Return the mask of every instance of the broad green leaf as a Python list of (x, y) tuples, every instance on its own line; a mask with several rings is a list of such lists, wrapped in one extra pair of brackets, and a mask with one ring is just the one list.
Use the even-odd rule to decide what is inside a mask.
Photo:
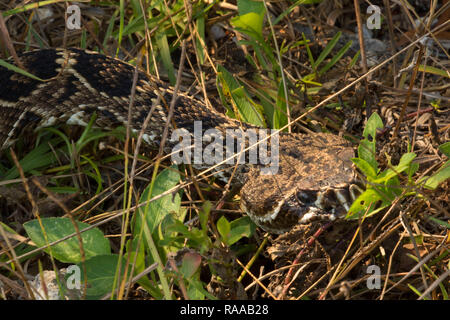
[(390, 168), (381, 173), (377, 178), (372, 181), (375, 183), (385, 183), (402, 172), (408, 169), (409, 168), (411, 163), (416, 156), (416, 154), (414, 153), (407, 153), (403, 155), (402, 156), (398, 165), (393, 167), (392, 169)]
[(265, 12), (264, 5), (261, 1), (247, 0), (238, 0), (237, 3), (238, 7), (238, 11), (240, 15), (243, 15), (252, 12), (261, 13)]
[[(81, 234), (82, 242), (86, 260), (98, 255), (110, 254), (111, 250), (109, 242), (98, 228), (94, 228), (82, 233)], [(54, 258), (65, 263), (77, 263), (81, 261), (81, 253), (80, 244), (76, 235), (43, 251), (48, 253), (52, 253)], [(42, 218), (41, 221), (49, 244), (50, 243), (56, 241), (76, 232), (76, 229), (69, 218), (52, 217), (54, 218)], [(38, 247), (44, 247), (47, 243), (38, 220), (33, 220), (23, 224), (27, 234)], [(80, 231), (88, 227), (88, 224), (77, 221), (77, 224)]]
[(371, 179), (375, 179), (376, 177), (376, 172), (372, 165), (363, 159), (359, 158), (352, 158), (351, 160), (362, 172), (369, 180)]
[(410, 179), (411, 179), (414, 174), (418, 171), (419, 167), (419, 163), (415, 162), (414, 162), (410, 164), (409, 169), (407, 172), (409, 180)]
[(411, 162), (416, 158), (416, 154), (412, 152), (403, 154), (400, 159), (399, 163), (396, 167), (397, 170), (405, 170), (402, 168), (405, 168), (410, 165)]
[(262, 21), (261, 16), (256, 13), (251, 12), (231, 19), (231, 21), (234, 27), (241, 32), (245, 33), (251, 37), (261, 40), (262, 36)]
[[(435, 189), (439, 186), (438, 185), (450, 178), (450, 160), (449, 160), (444, 163), (444, 164), (435, 174), (428, 178), (427, 179), (424, 186), (427, 188), (431, 189)], [(446, 142), (439, 146), (439, 149), (445, 156), (450, 157), (450, 142)], [(421, 181), (425, 180), (426, 179), (422, 179)]]
[(376, 136), (377, 129), (381, 129), (385, 126), (384, 125), (380, 116), (375, 112), (374, 111), (368, 120), (363, 132), (363, 137), (367, 138), (370, 136), (373, 140), (377, 137)]
[(358, 157), (364, 160), (372, 166), (375, 171), (379, 170), (378, 169), (378, 164), (375, 157), (376, 145), (376, 133), (378, 128), (383, 128), (383, 124), (381, 119), (377, 113), (373, 113), (368, 120), (363, 132), (363, 135), (365, 139), (361, 141), (358, 147)]
[(227, 219), (223, 216), (217, 221), (217, 229), (219, 232), (221, 236), (224, 243), (229, 244), (228, 242), (229, 240), (231, 227), (230, 224)]
[[(35, 247), (24, 243), (19, 243), (21, 244), (14, 245), (13, 251), (14, 250), (16, 256), (21, 256), (31, 251), (35, 250)], [(19, 236), (19, 234), (13, 229), (7, 225), (0, 221), (0, 228), (4, 228), (3, 232), (9, 233), (13, 236)], [(37, 252), (31, 255), (28, 255), (18, 260), (21, 264), (22, 263), (33, 258), (35, 256), (41, 254)], [(2, 254), (4, 255), (0, 255), (0, 262), (4, 262), (9, 260), (10, 255)], [(10, 265), (14, 269), (15, 262), (14, 262)]]
[(243, 32), (251, 36), (254, 36), (259, 39), (263, 39), (262, 32), (264, 17), (265, 9), (263, 3), (259, 1), (243, 0), (238, 0), (238, 9), (239, 15), (231, 20), (233, 26), (239, 29)]
[(255, 94), (258, 98), (262, 106), (264, 111), (263, 112), (268, 122), (267, 125), (271, 128), (276, 128), (274, 122), (274, 116), (276, 108), (275, 109), (275, 105), (271, 100), (273, 99), (265, 92), (255, 92)]
[(241, 239), (241, 238), (245, 237), (249, 238), (250, 237), (254, 234), (256, 227), (256, 226), (248, 216), (246, 216), (233, 220), (230, 224), (230, 231), (228, 241), (228, 245), (231, 245), (235, 243)]
[(190, 299), (197, 300), (202, 300), (206, 297), (210, 300), (217, 300), (217, 298), (211, 294), (206, 290), (203, 287), (203, 282), (198, 279), (192, 280), (194, 279), (187, 279), (189, 284), (188, 285), (188, 294)]
[(180, 270), (184, 277), (185, 278), (189, 278), (193, 276), (194, 274), (198, 269), (201, 263), (201, 255), (195, 252), (186, 252), (183, 256), (182, 261), (182, 265)]
[[(134, 273), (137, 274), (145, 270), (145, 247), (142, 242), (136, 237), (135, 238), (127, 240), (127, 243), (126, 248), (127, 248), (126, 253), (124, 256), (126, 259), (129, 255), (130, 256), (129, 261), (133, 263), (134, 263)], [(141, 243), (138, 249), (138, 244), (140, 241)]]
[(262, 127), (266, 127), (265, 126), (264, 120), (261, 114), (262, 106), (254, 102), (247, 94), (243, 87), (239, 87), (231, 91), (232, 99), (241, 116), (242, 121)]
[[(180, 212), (181, 200), (180, 192), (176, 192), (173, 194), (168, 194), (139, 208), (137, 212), (136, 223), (134, 230), (134, 234), (139, 234), (142, 223), (142, 218), (144, 218), (151, 233), (157, 230), (158, 226), (165, 216), (173, 213), (177, 214)], [(180, 181), (180, 175), (176, 166), (172, 166), (165, 169), (160, 173), (159, 173), (154, 182), (153, 187), (152, 194), (149, 194), (151, 185), (151, 183), (143, 192), (140, 199), (140, 203), (143, 203), (160, 194), (176, 186)]]
[(378, 164), (376, 160), (375, 153), (375, 141), (370, 141), (366, 138), (367, 139), (361, 140), (359, 145), (358, 148), (358, 158), (364, 161), (372, 167), (375, 172), (377, 172), (378, 168)]
[[(345, 219), (358, 219), (364, 216), (367, 210), (366, 218), (378, 212), (391, 203), (388, 201), (383, 201), (379, 194), (376, 190), (372, 189), (367, 189), (354, 201), (347, 214)], [(379, 204), (377, 208), (375, 208), (375, 204)], [(379, 202), (382, 201), (380, 206)], [(370, 209), (368, 211), (369, 205)]]
[[(100, 255), (93, 257), (85, 262), (86, 276), (84, 273), (84, 268), (82, 264), (78, 264), (82, 274), (81, 282), (82, 286), (86, 278), (88, 286), (87, 285), (86, 299), (98, 299), (106, 294), (110, 293), (113, 288), (116, 272), (119, 262), (119, 256), (115, 254), (108, 254), (106, 255)], [(121, 278), (125, 273), (125, 262), (122, 258), (121, 273)], [(128, 270), (128, 274), (131, 270), (131, 266)], [(116, 282), (116, 289), (118, 285)]]
[[(192, 248), (197, 248), (200, 253), (204, 253), (211, 248), (211, 239), (201, 230), (195, 227), (193, 227), (190, 229), (185, 226), (181, 221), (174, 220), (172, 225), (167, 226), (166, 229), (167, 233), (179, 233), (180, 235), (178, 238), (182, 240), (183, 246), (187, 238), (187, 247)], [(175, 238), (170, 239), (167, 237), (159, 242), (160, 246), (165, 246), (170, 245), (170, 241), (174, 241)]]
[(205, 294), (203, 293), (208, 291), (204, 290), (199, 290), (198, 287), (199, 289), (202, 285), (202, 282), (199, 280), (195, 279), (188, 282), (188, 286), (187, 290), (188, 296), (190, 300), (204, 300), (205, 298)]

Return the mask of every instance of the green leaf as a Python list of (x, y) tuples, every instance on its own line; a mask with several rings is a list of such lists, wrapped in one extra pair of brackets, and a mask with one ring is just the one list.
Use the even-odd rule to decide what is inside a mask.
[(448, 229), (450, 229), (450, 223), (446, 222), (430, 216), (430, 217), (427, 218), (430, 220), (431, 220), (436, 223)]
[[(201, 230), (195, 227), (189, 229), (181, 222), (177, 220), (174, 220), (172, 225), (168, 225), (166, 228), (167, 233), (179, 233), (182, 238), (182, 243), (184, 243), (186, 239), (188, 240), (186, 246), (190, 248), (196, 248), (201, 253), (203, 253), (210, 249), (211, 245), (211, 239)], [(162, 246), (166, 246), (173, 242), (175, 238), (169, 239), (168, 237), (165, 239), (160, 241), (159, 244)]]
[(371, 165), (373, 169), (377, 172), (378, 168), (378, 164), (375, 157), (376, 147), (376, 133), (378, 128), (383, 128), (383, 124), (381, 119), (377, 113), (373, 113), (368, 120), (363, 132), (364, 139), (359, 143), (358, 149), (358, 157), (366, 162)]
[(190, 299), (195, 300), (202, 300), (206, 297), (210, 300), (217, 300), (217, 298), (204, 289), (202, 281), (201, 281), (197, 279), (193, 280), (194, 279), (187, 279), (188, 281), (188, 295)]
[(135, 262), (134, 266), (134, 270), (135, 274), (139, 274), (140, 272), (144, 271), (145, 267), (145, 246), (141, 243), (138, 248), (139, 239), (136, 236), (135, 238), (127, 240), (127, 244), (126, 246), (127, 250), (125, 256), (126, 259), (129, 255), (130, 256), (129, 261), (131, 261)]
[[(378, 192), (374, 189), (367, 189), (354, 201), (347, 214), (345, 219), (358, 219), (364, 216), (367, 210), (366, 218), (378, 212), (383, 209), (390, 204), (390, 201), (384, 201)], [(375, 209), (375, 204), (379, 203), (379, 200), (383, 202)], [(368, 209), (370, 205), (370, 209)]]
[(200, 225), (202, 229), (205, 233), (206, 235), (207, 229), (208, 231), (207, 225), (211, 208), (212, 206), (211, 202), (207, 201), (205, 201), (199, 213), (199, 217)]
[[(88, 286), (87, 285), (86, 299), (98, 299), (108, 293), (111, 293), (114, 285), (114, 280), (119, 262), (119, 256), (115, 254), (108, 254), (106, 255), (100, 255), (93, 257), (85, 262), (86, 274), (84, 274), (84, 268), (81, 262), (78, 266), (82, 273), (81, 284), (82, 286), (86, 278)], [(121, 277), (123, 276), (126, 268), (124, 259), (122, 259), (121, 272)], [(128, 272), (130, 272), (132, 268), (128, 268)]]
[(360, 55), (360, 50), (358, 50), (352, 59), (348, 67), (348, 69), (352, 69), (358, 60), (358, 59)]
[(250, 36), (259, 39), (263, 39), (262, 30), (263, 26), (265, 9), (263, 3), (258, 1), (244, 0), (238, 0), (238, 9), (239, 15), (231, 20), (232, 25), (236, 28)]
[(266, 93), (268, 92), (258, 91), (260, 92), (255, 92), (255, 96), (257, 97), (261, 104), (263, 108), (263, 112), (268, 122), (267, 125), (271, 128), (276, 128), (274, 121), (276, 108), (274, 102), (272, 102), (272, 98)]
[(240, 15), (243, 15), (252, 12), (260, 13), (258, 14), (264, 13), (265, 9), (264, 10), (264, 5), (261, 1), (247, 0), (238, 0), (237, 3), (238, 7), (238, 11)]
[(443, 143), (443, 144), (439, 146), (439, 150), (445, 155), (450, 158), (450, 140), (449, 142)]
[(374, 171), (378, 173), (378, 164), (376, 160), (375, 154), (376, 150), (375, 147), (375, 141), (370, 141), (367, 139), (363, 139), (360, 143), (358, 147), (358, 158), (364, 161), (371, 166)]
[(450, 73), (449, 75), (448, 71), (440, 69), (435, 67), (429, 66), (419, 65), (418, 69), (419, 71), (433, 74), (441, 76), (445, 78), (450, 78)]
[[(134, 231), (135, 234), (139, 234), (142, 223), (142, 219), (143, 217), (151, 233), (155, 231), (165, 216), (174, 213), (178, 214), (180, 212), (181, 200), (180, 191), (173, 194), (169, 194), (149, 203), (138, 209)], [(145, 189), (140, 198), (140, 203), (143, 203), (160, 194), (176, 186), (180, 181), (180, 176), (177, 166), (174, 165), (160, 172), (154, 181), (152, 193), (149, 195), (151, 184)]]
[(196, 43), (197, 43), (196, 47), (197, 51), (196, 50), (196, 55), (198, 58), (201, 65), (205, 64), (204, 63), (205, 50), (204, 45), (205, 43), (206, 45), (205, 32), (205, 18), (206, 17), (202, 16), (197, 19), (196, 23), (197, 25), (197, 29), (199, 37), (196, 37)]
[(247, 92), (240, 84), (223, 66), (219, 65), (217, 78), (219, 83), (218, 90), (221, 97), (222, 101), (228, 110), (228, 115), (232, 117), (235, 116), (234, 109), (227, 104), (225, 97), (230, 97), (232, 102), (239, 114), (242, 121), (262, 127), (266, 127), (262, 113), (263, 107), (253, 101)]
[[(19, 243), (21, 244), (14, 245), (13, 249), (16, 256), (21, 256), (31, 251), (35, 250), (35, 247), (24, 243)], [(19, 236), (19, 233), (18, 233), (13, 229), (7, 225), (0, 221), (0, 228), (3, 228), (5, 232), (9, 233), (14, 236)], [(38, 253), (31, 254), (19, 259), (19, 262), (22, 263), (28, 260), (29, 260), (35, 256), (41, 254), (37, 252)], [(4, 254), (0, 255), (0, 262), (5, 262), (9, 260), (9, 255)], [(10, 266), (14, 265), (15, 263), (14, 261)]]
[[(41, 218), (43, 228), (45, 231), (46, 239), (38, 220), (33, 220), (25, 223), (24, 227), (27, 234), (38, 247), (42, 247), (49, 243), (53, 242), (76, 232), (76, 229), (69, 218)], [(82, 242), (86, 260), (97, 255), (110, 254), (111, 250), (109, 242), (98, 228), (94, 228), (82, 233), (81, 234)], [(81, 250), (77, 235), (73, 237), (44, 250), (46, 252), (52, 254), (55, 259), (65, 263), (77, 263), (81, 261)], [(77, 224), (80, 231), (88, 227), (88, 224), (77, 221)]]
[(234, 27), (241, 32), (245, 33), (251, 37), (258, 39), (262, 39), (262, 31), (263, 19), (264, 15), (260, 15), (253, 12), (251, 12), (244, 15), (241, 15), (230, 20)]
[(223, 242), (228, 245), (229, 244), (228, 242), (229, 240), (231, 227), (230, 224), (227, 219), (223, 216), (217, 221), (217, 228), (219, 232), (222, 237)]
[(261, 113), (263, 107), (253, 101), (249, 96), (246, 91), (242, 86), (231, 91), (231, 96), (235, 105), (238, 110), (242, 120), (247, 123), (253, 124), (261, 127), (265, 127), (265, 123)]
[(393, 167), (392, 169), (390, 168), (381, 173), (377, 178), (373, 180), (373, 183), (385, 183), (402, 172), (406, 170), (410, 167), (411, 163), (416, 156), (416, 154), (414, 153), (405, 153), (407, 154), (403, 154), (400, 160), (398, 165)]
[(365, 160), (360, 158), (354, 158), (350, 160), (361, 170), (364, 175), (370, 179), (375, 179), (376, 177), (376, 172), (373, 166)]
[(185, 278), (191, 278), (198, 269), (200, 267), (201, 261), (201, 255), (195, 252), (189, 252), (185, 253), (182, 259), (182, 265), (180, 270), (184, 277)]
[(398, 170), (404, 171), (416, 157), (416, 154), (412, 152), (408, 153), (403, 154), (400, 160), (398, 165), (396, 167), (397, 171)]
[(370, 135), (373, 140), (375, 140), (376, 136), (377, 129), (381, 129), (385, 126), (384, 125), (380, 116), (375, 112), (374, 111), (368, 120), (363, 132), (363, 136), (368, 139), (369, 135)]
[[(196, 280), (191, 280), (188, 282), (187, 293), (190, 300), (204, 300), (205, 298), (205, 291), (207, 291), (202, 288), (202, 283), (200, 280), (194, 279)], [(204, 290), (199, 290), (199, 288), (203, 289)]]
[(450, 178), (450, 161), (449, 159), (438, 171), (438, 172), (426, 180), (425, 184), (425, 188), (426, 187), (430, 189), (435, 189), (443, 182)]
[(228, 245), (231, 245), (235, 243), (244, 237), (250, 238), (254, 233), (256, 228), (256, 226), (253, 222), (248, 216), (246, 216), (233, 220), (230, 224), (230, 231), (228, 239)]

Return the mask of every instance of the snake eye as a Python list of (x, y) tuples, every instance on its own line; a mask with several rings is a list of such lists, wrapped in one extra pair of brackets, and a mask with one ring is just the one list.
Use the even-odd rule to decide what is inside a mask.
[(299, 202), (304, 205), (309, 205), (314, 203), (317, 199), (317, 195), (316, 191), (306, 190), (302, 190), (296, 193), (296, 198), (297, 202)]

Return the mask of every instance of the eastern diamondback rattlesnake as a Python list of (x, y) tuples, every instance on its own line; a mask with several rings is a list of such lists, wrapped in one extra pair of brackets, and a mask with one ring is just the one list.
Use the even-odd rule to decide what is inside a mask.
[[(64, 123), (86, 125), (95, 112), (97, 116), (95, 124), (99, 127), (109, 129), (121, 125), (126, 125), (134, 72), (134, 67), (118, 60), (96, 53), (75, 49), (62, 50), (46, 49), (21, 54), (20, 59), (27, 71), (42, 79), (51, 79), (41, 82), (0, 67), (0, 149), (8, 148), (21, 135), (32, 132), (38, 128)], [(354, 196), (350, 189), (356, 177), (350, 158), (354, 156), (353, 150), (344, 139), (334, 135), (321, 133), (310, 135), (279, 133), (278, 172), (272, 175), (262, 174), (263, 165), (238, 164), (236, 183), (241, 186), (241, 208), (260, 226), (269, 232), (282, 233), (297, 223), (304, 223), (316, 219), (333, 219), (344, 214), (348, 209)], [(167, 120), (170, 102), (173, 95), (173, 89), (162, 81), (139, 72), (130, 126), (136, 133), (141, 129), (145, 118), (153, 107), (149, 124), (144, 133), (144, 140), (151, 145), (158, 146)], [(192, 134), (195, 121), (202, 121), (202, 133), (209, 129), (216, 129), (223, 133), (227, 129), (248, 129), (252, 127), (229, 118), (207, 107), (202, 101), (179, 93), (168, 129), (185, 129)], [(234, 165), (221, 165), (220, 169), (233, 169)], [(165, 151), (170, 151), (174, 144), (169, 142)], [(196, 167), (208, 167), (205, 163)]]

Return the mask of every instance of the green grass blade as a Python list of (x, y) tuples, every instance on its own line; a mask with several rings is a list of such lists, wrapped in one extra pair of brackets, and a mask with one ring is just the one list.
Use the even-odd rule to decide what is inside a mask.
[(339, 30), (338, 34), (337, 32), (327, 45), (321, 53), (317, 59), (312, 66), (312, 67), (315, 71), (319, 65), (329, 54), (335, 46), (340, 38), (342, 33)]

